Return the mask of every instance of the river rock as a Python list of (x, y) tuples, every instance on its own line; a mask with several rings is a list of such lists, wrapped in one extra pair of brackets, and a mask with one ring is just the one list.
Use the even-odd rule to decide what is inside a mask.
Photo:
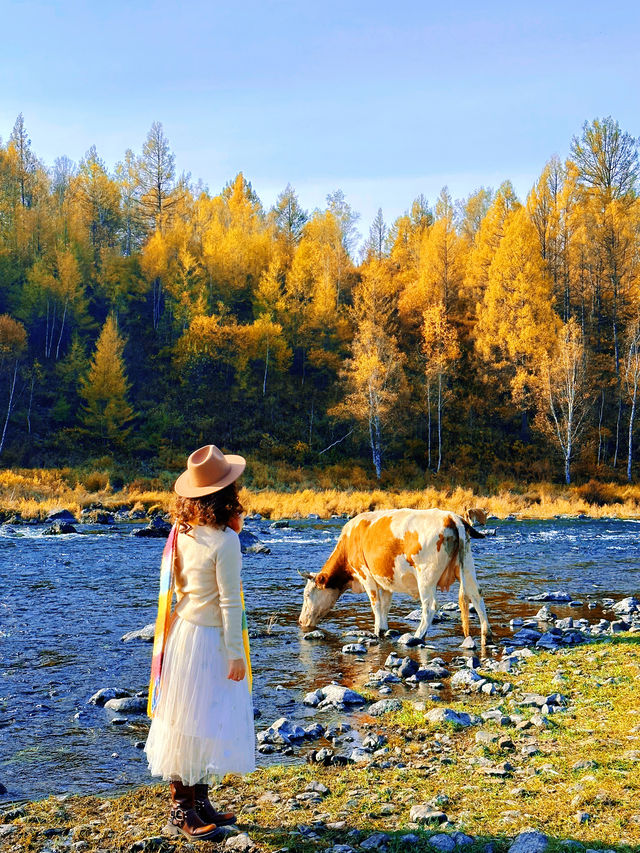
[(457, 712), (449, 708), (434, 708), (426, 714), (425, 718), (428, 722), (436, 724), (439, 723), (448, 723), (464, 727), (468, 727), (482, 722), (482, 718), (463, 712)]
[(509, 849), (509, 853), (544, 853), (548, 846), (548, 837), (543, 833), (533, 830), (526, 830), (518, 835)]
[(536, 618), (540, 621), (549, 622), (553, 621), (557, 618), (556, 614), (552, 612), (550, 608), (546, 604), (536, 613)]
[(395, 698), (383, 699), (371, 705), (368, 710), (369, 715), (374, 716), (380, 716), (390, 712), (402, 710), (402, 700)]
[(532, 601), (551, 602), (567, 603), (571, 601), (573, 597), (569, 593), (561, 591), (557, 591), (553, 592), (544, 592), (533, 596), (529, 596), (528, 600)]
[(370, 751), (357, 747), (352, 750), (350, 757), (351, 761), (358, 764), (370, 761), (371, 759), (371, 755)]
[(475, 649), (476, 645), (475, 640), (471, 636), (467, 636), (460, 645), (460, 648), (467, 649)]
[(117, 699), (129, 697), (131, 696), (131, 691), (122, 688), (110, 687), (99, 689), (89, 700), (87, 704), (95, 705), (100, 707), (104, 706), (106, 702), (112, 699)]
[(155, 623), (151, 623), (140, 629), (134, 630), (127, 633), (121, 637), (121, 641), (127, 642), (138, 639), (144, 642), (153, 642), (155, 631)]
[(483, 680), (481, 676), (474, 670), (469, 668), (459, 670), (453, 675), (450, 682), (451, 688), (459, 688), (470, 687), (474, 684)]
[(512, 637), (511, 642), (517, 645), (533, 645), (541, 638), (542, 634), (541, 632), (532, 628), (527, 628), (525, 627), (520, 630)]
[(57, 521), (53, 524), (44, 530), (42, 535), (49, 536), (77, 533), (77, 531), (73, 524), (63, 521)]
[(427, 804), (419, 804), (413, 806), (410, 811), (410, 821), (414, 823), (425, 824), (439, 824), (447, 821), (447, 815), (443, 812), (434, 808)]
[(13, 824), (0, 824), (0, 838), (6, 838), (16, 831), (17, 827)]
[(614, 605), (611, 609), (616, 613), (620, 615), (628, 615), (636, 613), (640, 613), (640, 599), (634, 596), (632, 596), (621, 600)]
[(282, 743), (287, 744), (294, 741), (300, 741), (304, 739), (306, 735), (305, 729), (297, 724), (293, 723), (286, 717), (282, 717), (277, 720), (267, 729), (258, 735), (260, 742), (264, 742), (273, 744)]
[(419, 670), (419, 664), (413, 659), (409, 657), (404, 657), (397, 668), (397, 673), (400, 678), (407, 678)]
[(342, 647), (342, 654), (366, 654), (367, 648), (364, 644), (358, 643), (348, 643)]
[(400, 645), (403, 645), (408, 648), (411, 647), (422, 646), (425, 644), (423, 640), (414, 636), (413, 634), (409, 633), (405, 633), (398, 637), (396, 642)]
[(245, 553), (271, 554), (271, 549), (267, 546), (253, 533), (243, 528), (239, 535), (241, 547), (241, 551)]
[(160, 517), (156, 516), (145, 528), (135, 528), (131, 531), (130, 536), (141, 538), (166, 538), (171, 530), (171, 526)]
[(414, 622), (419, 623), (422, 618), (422, 612), (419, 608), (412, 611), (404, 617), (405, 621)]
[(60, 509), (50, 512), (47, 516), (46, 523), (52, 523), (57, 521), (62, 522), (68, 522), (72, 523), (76, 522), (76, 517), (67, 509)]
[(132, 696), (130, 697), (116, 698), (108, 700), (104, 703), (104, 707), (118, 713), (144, 713), (147, 708), (147, 701), (146, 697)]
[(318, 641), (326, 639), (326, 635), (320, 630), (315, 630), (308, 632), (303, 635), (303, 639), (307, 641)]
[(428, 841), (429, 845), (442, 853), (451, 853), (456, 847), (456, 841), (449, 835), (445, 833), (437, 833), (429, 838)]
[(365, 850), (382, 851), (386, 850), (390, 841), (390, 836), (385, 833), (378, 832), (371, 835), (366, 839), (360, 843), (360, 848)]
[(340, 685), (332, 683), (305, 696), (304, 704), (313, 704), (306, 699), (316, 694), (319, 699), (318, 707), (334, 707), (341, 708), (347, 705), (359, 705), (367, 703), (365, 697), (355, 691)]

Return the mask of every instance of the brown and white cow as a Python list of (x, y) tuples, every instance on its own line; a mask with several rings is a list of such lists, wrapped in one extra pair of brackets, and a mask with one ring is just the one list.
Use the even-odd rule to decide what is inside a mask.
[(398, 509), (362, 513), (345, 524), (335, 548), (319, 573), (303, 575), (307, 580), (299, 623), (305, 631), (315, 627), (345, 591), (367, 592), (374, 615), (376, 633), (380, 634), (388, 629), (388, 616), (393, 592), (404, 592), (420, 598), (422, 617), (414, 636), (423, 639), (428, 631), (437, 608), (435, 594), (437, 589), (447, 591), (456, 580), (460, 582), (459, 601), (464, 635), (469, 636), (469, 601), (473, 604), (480, 618), (482, 643), (491, 635), (484, 603), (477, 583), (469, 537), (480, 538), (484, 536), (456, 514), (438, 509), (422, 510)]

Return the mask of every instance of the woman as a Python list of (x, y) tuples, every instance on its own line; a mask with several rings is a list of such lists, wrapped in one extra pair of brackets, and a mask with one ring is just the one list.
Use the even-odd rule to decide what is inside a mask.
[(236, 821), (233, 814), (216, 812), (208, 798), (208, 785), (228, 772), (247, 773), (255, 768), (253, 709), (247, 678), (242, 632), (241, 552), (238, 534), (242, 527), (243, 509), (238, 498), (236, 481), (247, 464), (241, 456), (224, 455), (215, 445), (206, 445), (189, 456), (186, 470), (173, 486), (177, 495), (175, 521), (178, 528), (175, 568), (176, 606), (164, 654), (159, 697), (145, 748), (151, 773), (171, 782), (171, 812), (167, 830), (173, 834), (181, 833), (192, 840), (219, 840), (223, 834), (219, 827)]

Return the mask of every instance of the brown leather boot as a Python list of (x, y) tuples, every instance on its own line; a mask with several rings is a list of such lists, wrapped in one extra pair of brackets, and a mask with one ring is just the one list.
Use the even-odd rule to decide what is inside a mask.
[(196, 811), (195, 806), (195, 786), (186, 786), (181, 781), (170, 782), (171, 794), (171, 809), (169, 821), (166, 828), (167, 833), (171, 835), (177, 835), (181, 833), (187, 838), (193, 841), (197, 840), (220, 841), (224, 836), (224, 832), (214, 823), (205, 824)]
[(230, 812), (219, 812), (215, 810), (208, 797), (209, 786), (205, 784), (195, 784), (195, 807), (199, 817), (207, 824), (212, 823), (218, 826), (224, 826), (236, 823), (236, 815)]

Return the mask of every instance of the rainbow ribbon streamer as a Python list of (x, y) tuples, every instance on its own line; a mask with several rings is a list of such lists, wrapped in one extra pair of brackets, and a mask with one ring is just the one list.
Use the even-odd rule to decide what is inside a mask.
[(177, 543), (177, 528), (175, 524), (171, 530), (164, 547), (162, 556), (160, 578), (160, 588), (158, 602), (158, 609), (155, 626), (151, 666), (151, 672), (148, 696), (147, 715), (152, 719), (158, 703), (160, 692), (160, 684), (163, 660), (166, 643), (171, 623), (171, 613), (174, 579), (174, 568)]

